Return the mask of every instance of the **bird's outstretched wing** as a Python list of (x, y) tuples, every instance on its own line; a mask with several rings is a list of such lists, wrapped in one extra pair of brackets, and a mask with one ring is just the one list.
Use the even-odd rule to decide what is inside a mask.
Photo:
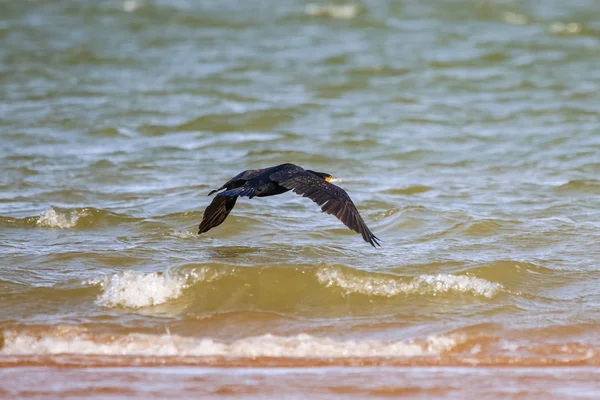
[(206, 209), (204, 213), (203, 218), (199, 226), (199, 230), (198, 234), (201, 234), (221, 224), (226, 218), (235, 205), (238, 196), (223, 196), (220, 194), (215, 197), (211, 203)]
[[(362, 236), (365, 241), (374, 247), (380, 246), (379, 240), (368, 228), (349, 196), (343, 189), (324, 180), (308, 172), (302, 171), (290, 176), (285, 176), (284, 180), (276, 182), (280, 185), (296, 193), (309, 198), (320, 206), (323, 212), (334, 215), (345, 225)], [(270, 176), (274, 180), (284, 178), (280, 176)]]

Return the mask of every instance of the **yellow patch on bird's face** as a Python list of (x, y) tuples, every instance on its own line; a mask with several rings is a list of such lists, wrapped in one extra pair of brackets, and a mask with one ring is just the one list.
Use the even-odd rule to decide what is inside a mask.
[(339, 178), (335, 178), (331, 176), (327, 176), (329, 177), (326, 177), (326, 181), (330, 183), (333, 182), (339, 182), (343, 181)]

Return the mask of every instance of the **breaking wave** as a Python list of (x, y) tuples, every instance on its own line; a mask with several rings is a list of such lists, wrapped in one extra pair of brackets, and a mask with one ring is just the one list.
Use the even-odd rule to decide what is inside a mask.
[(460, 293), (470, 293), (474, 295), (491, 298), (504, 288), (501, 284), (470, 276), (460, 276), (444, 274), (432, 275), (421, 275), (413, 278), (407, 282), (388, 277), (367, 277), (346, 273), (338, 269), (324, 268), (317, 271), (317, 277), (320, 283), (341, 288), (348, 294), (357, 293), (368, 295), (391, 297), (400, 294), (437, 294), (453, 292)]
[(87, 211), (83, 210), (79, 211), (75, 210), (68, 212), (57, 212), (55, 208), (50, 207), (50, 208), (42, 213), (37, 221), (37, 225), (45, 227), (58, 228), (63, 229), (67, 229), (72, 228), (76, 226), (78, 221), (81, 217), (85, 217), (89, 215)]
[(422, 340), (418, 339), (405, 341), (353, 340), (346, 341), (303, 334), (292, 336), (278, 336), (269, 334), (227, 342), (212, 338), (197, 338), (166, 334), (158, 335), (131, 334), (119, 336), (93, 336), (77, 328), (62, 327), (42, 336), (25, 332), (19, 333), (11, 331), (5, 332), (4, 347), (0, 351), (0, 355), (46, 355), (69, 354), (93, 355), (146, 356), (193, 356), (197, 357), (208, 356), (247, 357), (277, 357), (300, 358), (323, 357), (408, 357), (434, 355), (450, 350), (460, 343), (460, 337), (442, 336), (431, 336)]
[(393, 338), (389, 339), (356, 338), (351, 340), (326, 336), (318, 336), (302, 333), (291, 335), (279, 335), (267, 334), (243, 337), (236, 340), (224, 340), (209, 336), (203, 337), (184, 336), (167, 333), (163, 334), (95, 334), (80, 326), (59, 325), (52, 327), (26, 327), (22, 329), (10, 329), (0, 333), (0, 365), (18, 364), (23, 360), (40, 363), (65, 362), (86, 365), (98, 363), (142, 364), (147, 363), (153, 365), (199, 363), (206, 362), (213, 366), (226, 365), (236, 359), (243, 363), (252, 360), (253, 365), (289, 365), (294, 362), (310, 365), (499, 365), (547, 366), (552, 365), (600, 365), (600, 356), (594, 343), (580, 343), (576, 341), (560, 341), (555, 344), (539, 341), (544, 332), (522, 332), (516, 337), (509, 339), (474, 331), (471, 326), (455, 331), (408, 339)]
[(108, 276), (88, 280), (84, 283), (91, 285), (99, 285), (103, 291), (98, 297), (96, 303), (101, 306), (108, 307), (120, 307), (138, 308), (158, 305), (181, 296), (183, 290), (200, 281), (210, 281), (220, 276), (219, 272), (202, 268), (181, 273), (176, 271), (139, 273), (132, 271), (126, 271)]
[(115, 213), (107, 210), (90, 207), (78, 208), (63, 208), (51, 206), (38, 216), (31, 216), (23, 218), (17, 218), (6, 216), (0, 216), (0, 226), (4, 225), (10, 227), (37, 227), (59, 229), (76, 229), (89, 228), (101, 226), (114, 226), (122, 223), (133, 222), (142, 220), (142, 218), (137, 218), (124, 214)]
[(445, 296), (468, 295), (490, 299), (505, 290), (502, 284), (471, 276), (443, 274), (406, 277), (363, 271), (341, 266), (293, 266), (278, 265), (259, 268), (234, 267), (218, 264), (187, 264), (162, 272), (139, 272), (130, 270), (90, 279), (82, 283), (87, 286), (99, 286), (101, 290), (95, 304), (104, 307), (140, 308), (156, 306), (183, 297), (187, 299), (186, 303), (193, 307), (188, 311), (200, 313), (218, 311), (245, 310), (267, 310), (279, 312), (297, 312), (305, 306), (315, 307), (314, 312), (327, 311), (346, 304), (348, 296), (355, 296), (353, 301), (364, 312), (372, 312), (372, 301), (390, 302), (386, 299), (402, 296)]

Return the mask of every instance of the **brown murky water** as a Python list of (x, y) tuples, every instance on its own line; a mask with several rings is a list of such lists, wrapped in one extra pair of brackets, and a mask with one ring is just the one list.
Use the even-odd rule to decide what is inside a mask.
[[(365, 1), (354, 3), (127, 0), (84, 2), (46, 1), (9, 2), (0, 7), (0, 327), (0, 397), (15, 398), (176, 398), (219, 397), (276, 398), (398, 396), (421, 398), (599, 398), (600, 388), (600, 180), (600, 3), (593, 1)], [(290, 194), (264, 199), (240, 200), (225, 224), (200, 237), (194, 233), (210, 200), (206, 194), (240, 171), (290, 162), (337, 176), (384, 247), (375, 250), (306, 199)]]

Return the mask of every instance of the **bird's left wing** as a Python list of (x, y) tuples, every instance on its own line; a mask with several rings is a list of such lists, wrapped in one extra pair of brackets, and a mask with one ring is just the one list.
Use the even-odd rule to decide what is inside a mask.
[(349, 228), (360, 234), (366, 242), (372, 245), (373, 247), (380, 246), (379, 240), (369, 229), (347, 193), (343, 189), (324, 180), (306, 171), (302, 171), (290, 174), (274, 174), (269, 177), (280, 185), (296, 193), (309, 198), (320, 206), (323, 212), (334, 215)]
[(198, 234), (201, 234), (221, 224), (227, 217), (235, 205), (238, 196), (227, 196), (217, 195), (206, 209), (204, 213), (203, 218), (199, 226), (199, 230)]

